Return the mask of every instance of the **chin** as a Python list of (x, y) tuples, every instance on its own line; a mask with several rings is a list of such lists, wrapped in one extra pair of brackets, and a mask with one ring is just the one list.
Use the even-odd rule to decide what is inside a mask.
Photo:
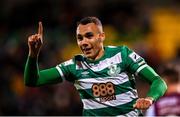
[(85, 57), (89, 59), (93, 59), (93, 56), (89, 55), (85, 55)]
[(87, 55), (84, 56), (87, 58), (91, 58), (91, 56)]

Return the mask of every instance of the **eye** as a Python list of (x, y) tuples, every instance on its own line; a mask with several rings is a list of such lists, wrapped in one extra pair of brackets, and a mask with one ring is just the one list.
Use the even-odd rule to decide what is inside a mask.
[(86, 38), (90, 39), (95, 35), (91, 32), (87, 33), (85, 35)]
[(77, 39), (78, 41), (82, 41), (83, 40), (83, 36), (81, 35), (77, 35)]

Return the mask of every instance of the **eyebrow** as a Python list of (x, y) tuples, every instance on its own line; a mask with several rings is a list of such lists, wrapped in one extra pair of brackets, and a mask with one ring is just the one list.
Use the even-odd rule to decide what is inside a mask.
[(79, 34), (76, 36), (83, 36), (90, 35), (94, 35), (94, 33), (92, 32), (88, 32), (83, 35)]

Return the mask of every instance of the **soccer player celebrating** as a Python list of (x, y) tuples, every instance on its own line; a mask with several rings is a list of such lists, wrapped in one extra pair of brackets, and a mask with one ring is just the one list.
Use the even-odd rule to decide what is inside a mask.
[[(39, 24), (38, 33), (28, 37), (29, 55), (26, 63), (24, 75), (25, 85), (33, 87), (51, 84), (59, 83), (65, 80), (72, 82), (78, 91), (80, 95), (81, 99), (83, 103), (83, 115), (94, 116), (115, 116), (119, 115), (132, 116), (137, 116), (141, 114), (141, 110), (148, 109), (152, 104), (155, 101), (164, 94), (167, 88), (166, 84), (156, 72), (146, 63), (144, 59), (132, 50), (125, 46), (108, 46), (104, 47), (103, 42), (105, 39), (105, 35), (101, 22), (98, 18), (94, 17), (85, 17), (78, 22), (76, 33), (77, 39), (77, 43), (83, 54), (74, 56), (73, 58), (60, 64), (55, 67), (50, 68), (45, 70), (39, 70), (38, 63), (38, 58), (41, 47), (43, 43), (43, 27), (41, 21)], [(148, 82), (151, 86), (145, 98), (138, 98), (137, 91), (135, 87), (135, 81), (134, 76), (137, 75)]]

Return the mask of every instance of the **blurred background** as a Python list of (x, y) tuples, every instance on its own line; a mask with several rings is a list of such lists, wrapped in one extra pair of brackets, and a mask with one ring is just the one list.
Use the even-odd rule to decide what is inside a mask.
[[(180, 0), (138, 0), (140, 1), (132, 0), (1, 0), (0, 3), (0, 78), (0, 115), (81, 115), (82, 109), (82, 105), (77, 92), (71, 83), (65, 82), (56, 85), (46, 86), (38, 88), (29, 88), (24, 86), (23, 81), (23, 76), (24, 68), (28, 53), (28, 49), (27, 40), (28, 36), (37, 32), (38, 25), (38, 21), (42, 21), (44, 29), (44, 44), (40, 54), (39, 63), (40, 68), (44, 69), (55, 66), (60, 63), (70, 58), (75, 54), (79, 53), (80, 51), (76, 44), (75, 32), (76, 30), (76, 22), (86, 16), (97, 16), (102, 22), (106, 36), (105, 45), (127, 45), (143, 57), (145, 58), (149, 65), (153, 67), (158, 73), (158, 67), (168, 62), (172, 62), (176, 64), (180, 63)], [(138, 78), (137, 81), (137, 86), (140, 97), (144, 97), (149, 86), (145, 82)]]

